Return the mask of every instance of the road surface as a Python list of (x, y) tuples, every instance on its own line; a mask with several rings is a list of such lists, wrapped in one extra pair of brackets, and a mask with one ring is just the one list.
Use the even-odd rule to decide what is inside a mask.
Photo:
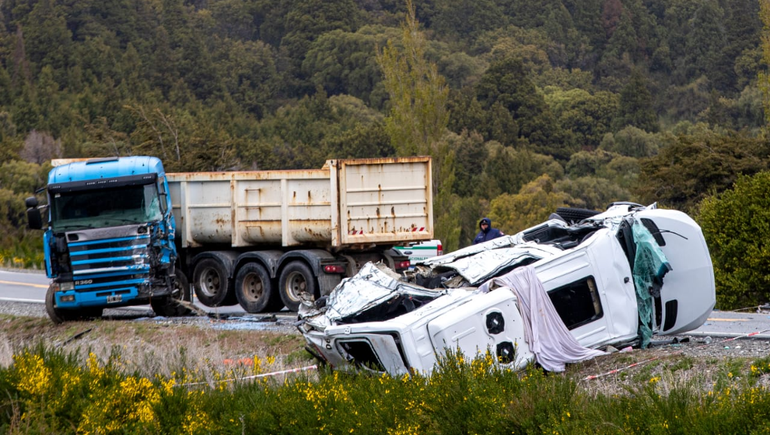
[[(39, 303), (45, 303), (45, 296), (50, 281), (43, 273), (32, 271), (18, 271), (0, 270), (0, 303), (7, 301)], [(195, 305), (205, 311), (210, 313), (231, 314), (236, 315), (245, 313), (239, 305), (233, 306), (212, 308), (205, 306), (195, 299)], [(151, 310), (150, 306), (140, 306), (139, 309), (146, 310)], [(131, 309), (136, 307), (120, 307), (124, 309)]]
[[(688, 332), (687, 335), (716, 338), (737, 336), (756, 333), (753, 337), (765, 339), (770, 339), (770, 313), (750, 312), (730, 312), (714, 310), (705, 324), (693, 331)], [(44, 303), (45, 296), (49, 281), (43, 273), (36, 272), (0, 270), (0, 303), (8, 301)], [(194, 304), (209, 313), (234, 314), (232, 315), (246, 314), (239, 305), (234, 306), (211, 308), (205, 306), (196, 300)], [(149, 310), (150, 306), (141, 306), (142, 310)], [(283, 312), (288, 316), (295, 316), (288, 312)]]

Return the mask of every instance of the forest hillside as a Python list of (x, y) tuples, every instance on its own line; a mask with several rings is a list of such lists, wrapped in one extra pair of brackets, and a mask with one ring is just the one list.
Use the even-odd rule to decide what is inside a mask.
[(161, 157), (169, 172), (320, 167), (326, 159), (431, 154), (434, 158), (436, 234), (448, 252), (471, 242), (481, 216), (490, 216), (495, 226), (510, 234), (541, 220), (561, 205), (603, 210), (613, 200), (633, 200), (696, 213), (702, 199), (730, 188), (740, 175), (751, 175), (767, 169), (770, 151), (765, 135), (763, 28), (758, 0), (414, 0), (414, 15), (407, 2), (395, 0), (3, 0), (0, 9), (0, 263), (30, 266), (41, 263), (42, 236), (25, 228), (23, 199), (45, 185), (50, 158), (148, 154)]

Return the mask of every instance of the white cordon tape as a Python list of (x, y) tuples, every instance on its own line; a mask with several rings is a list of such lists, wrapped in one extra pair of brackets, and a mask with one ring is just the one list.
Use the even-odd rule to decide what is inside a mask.
[(285, 374), (295, 373), (318, 369), (317, 364), (309, 366), (298, 368), (279, 371), (268, 373), (249, 376), (233, 379), (218, 380), (211, 382), (201, 382), (181, 384), (174, 385), (179, 387), (184, 386), (189, 386), (200, 385), (223, 382), (231, 382), (252, 379), (267, 377), (277, 376)]
[[(622, 368), (616, 369), (603, 373), (595, 375), (590, 375), (580, 380), (585, 381), (597, 379), (602, 377), (618, 373), (622, 371), (654, 361), (659, 359), (662, 357), (656, 357), (650, 359), (634, 363)], [(742, 338), (746, 338), (761, 334), (762, 333), (770, 331), (770, 329), (765, 329), (767, 330), (757, 331), (726, 339), (720, 342), (714, 342), (717, 343), (723, 343), (735, 340)], [(674, 352), (668, 355), (677, 355), (683, 353), (682, 351), (677, 351), (679, 352)], [(711, 344), (704, 344), (696, 347), (706, 347)]]

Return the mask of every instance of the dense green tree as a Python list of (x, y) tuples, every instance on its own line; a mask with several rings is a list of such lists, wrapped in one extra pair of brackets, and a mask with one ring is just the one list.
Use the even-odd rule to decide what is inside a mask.
[(710, 76), (714, 73), (714, 68), (725, 45), (725, 36), (724, 25), (725, 15), (717, 0), (704, 0), (692, 17), (691, 31), (689, 32), (685, 41), (685, 48), (684, 59), (686, 75), (688, 79), (696, 78), (703, 74)]
[(22, 133), (27, 132), (37, 127), (40, 120), (40, 110), (37, 104), (36, 95), (30, 84), (24, 83), (20, 88), (20, 94), (13, 103), (10, 108), (10, 112), (12, 116), (12, 121), (15, 125), (18, 132)]
[(507, 57), (491, 64), (476, 86), (477, 97), (483, 108), (488, 109), (498, 103), (510, 112), (519, 129), (519, 137), (525, 138), (539, 149), (547, 150), (565, 159), (569, 155), (569, 151), (559, 146), (560, 132), (542, 94), (536, 90), (524, 69), (522, 62), (517, 59)]
[(564, 169), (553, 157), (534, 153), (528, 150), (519, 150), (503, 146), (495, 142), (487, 142), (489, 157), (485, 165), (481, 184), (482, 188), (476, 191), (476, 195), (485, 199), (491, 199), (503, 193), (516, 193), (526, 183), (541, 175), (545, 174), (554, 180), (564, 177)]
[(652, 96), (647, 86), (644, 76), (636, 70), (632, 75), (628, 83), (622, 90), (620, 94), (619, 107), (619, 112), (615, 122), (618, 129), (622, 128), (629, 125), (634, 126), (649, 132), (656, 132), (659, 128), (657, 116), (653, 108), (653, 101)]
[(601, 168), (608, 164), (614, 156), (613, 154), (602, 150), (597, 150), (591, 152), (585, 151), (581, 151), (573, 154), (567, 163), (565, 169), (568, 176), (575, 178), (597, 175), (601, 170)]
[(493, 0), (446, 0), (436, 3), (435, 10), (431, 27), (438, 33), (448, 37), (455, 41), (469, 43), (480, 33), (497, 28), (505, 24), (505, 16), (499, 4)]
[(467, 86), (471, 86), (476, 83), (487, 66), (487, 64), (484, 59), (472, 56), (464, 52), (453, 52), (443, 56), (437, 61), (438, 70), (445, 78), (451, 89), (461, 89)]
[(614, 134), (608, 133), (603, 137), (599, 149), (635, 158), (652, 157), (657, 153), (660, 146), (658, 138), (653, 134), (632, 126), (628, 126)]
[(737, 60), (744, 52), (755, 48), (759, 40), (758, 35), (762, 26), (759, 16), (759, 2), (748, 0), (735, 0), (727, 3), (725, 30), (726, 42), (719, 52), (715, 53), (716, 59), (712, 75), (712, 82), (719, 91), (733, 94), (739, 90), (738, 83), (738, 77), (735, 66)]
[(593, 95), (583, 89), (575, 89), (564, 91), (558, 88), (550, 87), (545, 90), (545, 99), (555, 116), (558, 124), (561, 129), (567, 132), (573, 145), (573, 149), (580, 147), (587, 147), (594, 148), (598, 146), (604, 135), (610, 131), (619, 105), (619, 96), (613, 93), (605, 92), (599, 92)]
[(698, 0), (672, 0), (667, 3), (663, 21), (666, 32), (666, 44), (670, 50), (670, 56), (673, 62), (672, 79), (674, 84), (679, 85), (684, 85), (687, 81), (687, 74), (688, 64), (686, 60), (687, 50), (687, 46), (689, 35), (692, 31), (693, 19), (702, 3)]
[(302, 62), (314, 41), (325, 32), (337, 29), (353, 33), (359, 26), (359, 11), (353, 0), (301, 0), (291, 2), (291, 7), (283, 18), (284, 28), (288, 31), (281, 39), (280, 48), (288, 69), (287, 73), (292, 75), (298, 80), (288, 84), (293, 85), (289, 93), (295, 95), (301, 95), (313, 89), (304, 82), (305, 77), (301, 75)]
[(25, 29), (23, 33), (25, 52), (29, 60), (37, 71), (44, 66), (51, 66), (57, 74), (57, 80), (63, 80), (66, 69), (70, 64), (71, 38), (71, 33), (68, 28), (62, 7), (58, 5), (52, 0), (42, 0), (36, 3), (29, 14), (17, 21), (17, 27)]
[(321, 86), (330, 95), (349, 94), (368, 102), (371, 106), (381, 107), (386, 95), (382, 82), (382, 73), (376, 61), (375, 47), (384, 46), (388, 39), (395, 39), (398, 35), (397, 30), (378, 26), (366, 26), (355, 32), (348, 32), (338, 29), (325, 33), (312, 43), (306, 57), (302, 63), (302, 72), (316, 86)]
[(714, 267), (714, 272), (717, 289), (717, 308), (727, 310), (759, 305), (770, 301), (770, 276), (765, 272), (770, 266), (770, 251), (763, 235), (770, 224), (770, 172), (765, 171), (752, 176), (742, 176), (736, 179), (734, 186), (718, 195), (706, 197), (701, 204), (698, 221), (704, 233)]
[(671, 85), (660, 99), (663, 106), (665, 106), (665, 113), (670, 119), (685, 120), (695, 122), (700, 114), (708, 108), (710, 93), (708, 90), (710, 86), (708, 80), (704, 75), (683, 86)]
[(701, 134), (691, 135), (680, 135), (667, 137), (657, 156), (641, 161), (641, 172), (636, 192), (643, 201), (648, 202), (658, 201), (666, 206), (684, 210), (691, 210), (707, 195), (721, 192), (729, 188), (738, 178), (740, 174), (749, 175), (768, 169), (770, 150), (765, 140), (734, 133), (720, 135), (707, 131)]
[(485, 140), (496, 141), (508, 146), (515, 146), (518, 141), (519, 128), (511, 113), (499, 102), (495, 102), (488, 110), (484, 110), (476, 97), (469, 92), (453, 92), (448, 104), (450, 114), (448, 126), (450, 130), (459, 134), (466, 130), (479, 132)]
[(606, 42), (607, 36), (602, 26), (601, 13), (604, 0), (563, 0), (564, 5), (571, 15), (576, 29), (588, 39), (589, 44), (597, 49), (601, 49)]
[[(758, 80), (760, 88), (763, 90), (765, 96), (763, 100), (765, 124), (765, 129), (767, 129), (770, 124), (770, 98), (768, 98), (768, 94), (770, 94), (770, 74), (763, 70), (759, 75)], [(770, 66), (770, 40), (765, 33), (761, 43), (762, 51), (762, 61), (766, 66)], [(760, 17), (766, 30), (770, 25), (770, 5), (766, 2), (760, 2)], [(764, 133), (767, 134), (768, 130)]]
[[(458, 202), (460, 235), (459, 240), (459, 247), (465, 247), (471, 245), (474, 238), (479, 230), (478, 225), (480, 218), (487, 215), (489, 205), (487, 200), (474, 196), (468, 197), (460, 197)], [(444, 252), (449, 252), (445, 247)]]
[(617, 201), (633, 201), (634, 199), (629, 191), (619, 186), (612, 181), (605, 178), (594, 176), (587, 176), (574, 179), (566, 179), (558, 180), (555, 184), (555, 190), (568, 194), (571, 198), (570, 205), (575, 207), (601, 211), (605, 210), (610, 203)]
[(489, 151), (485, 144), (482, 136), (475, 131), (471, 132), (464, 130), (461, 135), (452, 139), (458, 142), (453, 146), (456, 150), (456, 156), (455, 181), (453, 187), (453, 192), (462, 197), (472, 196), (474, 193), (483, 191), (489, 188), (482, 183), (484, 167), (489, 155)]
[(502, 194), (491, 201), (489, 216), (505, 234), (513, 234), (542, 222), (559, 207), (570, 206), (576, 202), (566, 192), (558, 191), (555, 187), (553, 179), (547, 175), (542, 175), (521, 188), (517, 194)]
[(273, 109), (275, 95), (279, 86), (279, 77), (275, 63), (273, 50), (265, 44), (259, 41), (237, 41), (228, 39), (222, 42), (222, 46), (218, 52), (215, 61), (218, 70), (215, 74), (223, 79), (222, 83), (223, 89), (234, 101), (240, 108), (261, 118)]
[(258, 39), (259, 31), (259, 23), (255, 19), (258, 14), (258, 7), (255, 1), (235, 0), (222, 0), (210, 3), (210, 8), (213, 20), (215, 23), (215, 31), (220, 37), (242, 41), (251, 41)]
[(732, 100), (728, 108), (732, 119), (732, 123), (731, 127), (735, 129), (748, 129), (751, 131), (756, 131), (764, 127), (764, 112), (762, 104), (763, 103), (761, 90), (757, 87), (753, 86), (746, 86), (736, 100)]

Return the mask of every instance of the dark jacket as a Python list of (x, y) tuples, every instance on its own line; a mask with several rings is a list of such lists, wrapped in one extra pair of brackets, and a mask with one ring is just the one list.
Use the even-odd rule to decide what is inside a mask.
[[(485, 242), (505, 235), (500, 229), (492, 228), (490, 219), (485, 217), (479, 223), (480, 231), (474, 239), (472, 244), (476, 244)], [(485, 223), (488, 225), (485, 231), (481, 229), (481, 224)]]

